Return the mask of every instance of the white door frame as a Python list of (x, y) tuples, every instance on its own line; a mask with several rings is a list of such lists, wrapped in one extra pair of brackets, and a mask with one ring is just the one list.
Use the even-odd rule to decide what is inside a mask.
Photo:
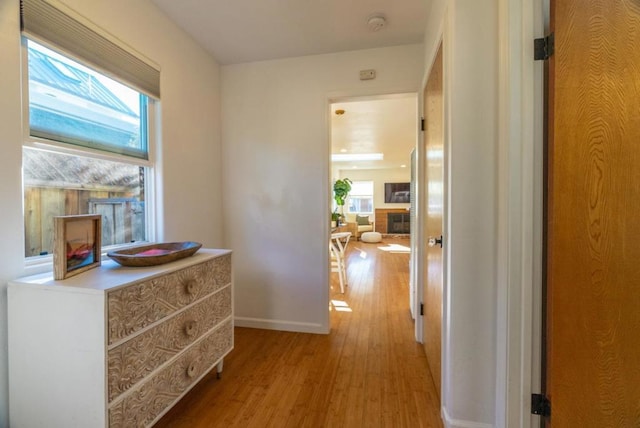
[(540, 389), (542, 249), (543, 178), (543, 63), (533, 61), (533, 39), (544, 35), (543, 0), (499, 0), (499, 125), (498, 221), (497, 342), (496, 380), (496, 427), (530, 427), (539, 424), (539, 417), (531, 415), (530, 394)]
[[(541, 326), (543, 161), (543, 63), (533, 61), (533, 39), (544, 35), (545, 21), (548, 17), (548, 0), (497, 0), (499, 31), (498, 97), (499, 101), (497, 151), (498, 155), (497, 226), (497, 276), (496, 353), (495, 370), (496, 376), (495, 427), (531, 427), (539, 424), (539, 417), (530, 414), (530, 393), (540, 392)], [(417, 256), (421, 258), (426, 240), (424, 229), (419, 227)], [(419, 96), (419, 113), (423, 115), (423, 91), (431, 67), (427, 67)], [(432, 46), (427, 46), (427, 63), (435, 57), (437, 42)], [(422, 266), (418, 278), (419, 301), (421, 301), (424, 276)], [(416, 321), (416, 340), (422, 341), (422, 323)], [(424, 181), (424, 165), (419, 161), (418, 179)], [(421, 155), (424, 149), (424, 135), (420, 134), (419, 146)], [(437, 34), (445, 34), (444, 19)], [(419, 208), (424, 212), (424, 197)], [(443, 392), (447, 388), (443, 375)]]

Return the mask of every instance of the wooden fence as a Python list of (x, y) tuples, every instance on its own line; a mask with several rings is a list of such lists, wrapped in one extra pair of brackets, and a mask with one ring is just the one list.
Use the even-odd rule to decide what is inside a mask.
[(57, 188), (33, 187), (26, 187), (24, 208), (25, 222), (25, 256), (29, 257), (53, 253), (53, 217), (65, 215), (96, 214), (102, 214), (102, 245), (105, 246), (143, 240), (145, 236), (145, 213), (144, 201), (140, 201), (125, 192), (114, 192), (94, 190), (73, 190)]

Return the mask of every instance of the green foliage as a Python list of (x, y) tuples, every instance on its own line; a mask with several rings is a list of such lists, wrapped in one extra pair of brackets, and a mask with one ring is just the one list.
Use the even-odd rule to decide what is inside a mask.
[(334, 193), (334, 199), (338, 206), (344, 206), (347, 196), (351, 189), (352, 180), (345, 178), (343, 179), (339, 179), (335, 182), (333, 187)]

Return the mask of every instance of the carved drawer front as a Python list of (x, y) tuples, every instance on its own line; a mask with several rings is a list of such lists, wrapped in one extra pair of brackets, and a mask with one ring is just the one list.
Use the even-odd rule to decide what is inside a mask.
[(147, 375), (194, 342), (220, 322), (231, 315), (231, 287), (226, 287), (185, 311), (145, 332), (119, 345), (108, 352), (108, 383), (109, 391), (108, 398), (110, 402), (141, 380)]
[(232, 347), (232, 323), (230, 319), (188, 350), (175, 361), (144, 382), (120, 401), (114, 404), (109, 410), (109, 427), (120, 428), (145, 427), (152, 423), (156, 418), (184, 392), (219, 359)]
[(231, 282), (231, 255), (228, 254), (169, 274), (113, 291), (108, 294), (108, 343), (112, 344), (161, 319), (205, 296), (223, 287)]

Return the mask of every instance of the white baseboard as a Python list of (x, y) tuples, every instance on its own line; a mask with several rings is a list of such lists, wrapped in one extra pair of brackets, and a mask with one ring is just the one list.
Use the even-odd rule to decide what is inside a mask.
[(445, 428), (495, 428), (492, 424), (483, 423), (479, 422), (465, 420), (453, 419), (448, 413), (445, 407), (443, 405), (441, 412), (444, 423)]
[(312, 323), (305, 323), (292, 321), (282, 320), (265, 319), (244, 317), (234, 317), (234, 325), (238, 327), (256, 328), (260, 329), (284, 331), (295, 332), (321, 334), (329, 334), (329, 328), (320, 324)]

